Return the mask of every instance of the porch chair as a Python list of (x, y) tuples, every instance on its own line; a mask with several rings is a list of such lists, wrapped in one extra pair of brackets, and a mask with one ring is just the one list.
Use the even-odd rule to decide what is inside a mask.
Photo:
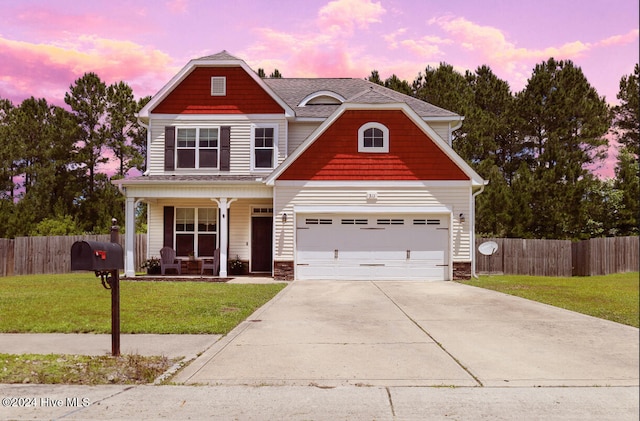
[(203, 259), (201, 270), (201, 277), (204, 273), (205, 269), (209, 269), (212, 270), (212, 276), (216, 276), (219, 274), (220, 264), (220, 249), (218, 248), (214, 251), (214, 255), (213, 259), (209, 258), (210, 259)]
[(163, 247), (160, 251), (161, 260), (160, 258), (161, 271), (161, 275), (165, 275), (166, 269), (175, 269), (178, 275), (181, 275), (181, 259), (176, 259), (176, 254), (175, 250), (170, 247)]

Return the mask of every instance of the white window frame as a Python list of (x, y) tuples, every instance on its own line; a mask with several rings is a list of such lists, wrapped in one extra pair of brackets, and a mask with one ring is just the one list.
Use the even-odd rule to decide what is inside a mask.
[[(279, 138), (278, 129), (279, 126), (276, 124), (252, 124), (251, 129), (251, 171), (260, 171), (271, 172), (278, 164), (278, 142)], [(261, 128), (273, 128), (273, 146), (270, 148), (256, 148), (255, 143), (255, 134), (256, 130)], [(273, 150), (271, 167), (256, 167), (255, 151), (260, 149), (271, 149)]]
[(211, 76), (211, 96), (226, 96), (226, 76)]
[[(219, 170), (220, 166), (220, 135), (221, 133), (220, 126), (200, 126), (196, 127), (190, 126), (176, 126), (175, 149), (175, 170), (181, 171), (198, 170)], [(217, 146), (214, 148), (209, 147), (205, 148), (200, 148), (200, 131), (212, 129), (217, 130)], [(190, 150), (193, 149), (195, 154), (194, 167), (182, 167), (178, 166), (178, 150)], [(183, 147), (179, 146), (179, 134), (180, 130), (193, 130), (196, 129), (195, 143), (195, 147)], [(203, 149), (216, 150), (216, 161), (215, 166), (201, 167), (200, 164), (200, 150)]]
[[(193, 235), (193, 242), (194, 256), (198, 257), (199, 236), (200, 234), (207, 235), (215, 235), (215, 248), (218, 248), (220, 239), (219, 234), (219, 221), (218, 208), (212, 207), (175, 207), (174, 226), (174, 237), (173, 241), (177, 246), (177, 237), (182, 234)], [(216, 231), (200, 231), (198, 226), (199, 222), (199, 213), (200, 209), (212, 210), (213, 209), (216, 216)], [(194, 216), (193, 223), (194, 227), (193, 231), (183, 230), (178, 230), (178, 210), (186, 209), (193, 210)], [(188, 257), (186, 256), (177, 256), (180, 257)], [(202, 256), (205, 257), (213, 257), (211, 256)]]
[[(358, 131), (358, 152), (367, 153), (389, 153), (389, 129), (381, 123), (375, 122), (368, 122), (360, 127)], [(377, 129), (382, 131), (383, 137), (383, 143), (382, 147), (365, 147), (364, 142), (364, 132), (369, 129)]]

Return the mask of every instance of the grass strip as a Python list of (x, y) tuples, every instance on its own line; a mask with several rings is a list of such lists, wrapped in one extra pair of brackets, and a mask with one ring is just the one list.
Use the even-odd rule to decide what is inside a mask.
[(514, 275), (486, 276), (462, 282), (463, 283), (502, 292), (597, 317), (640, 328), (639, 312), (639, 272), (631, 272), (601, 276), (579, 277), (547, 277)]
[(179, 360), (160, 356), (142, 356), (135, 354), (123, 355), (119, 357), (107, 356), (94, 356), (49, 354), (45, 355), (33, 354), (16, 355), (10, 354), (0, 354), (0, 383), (45, 384), (66, 384), (89, 385), (116, 384), (144, 384), (151, 383)]

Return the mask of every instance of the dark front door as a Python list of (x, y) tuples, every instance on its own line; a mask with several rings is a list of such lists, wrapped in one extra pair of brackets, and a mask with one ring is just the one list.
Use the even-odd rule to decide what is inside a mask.
[(252, 243), (251, 258), (251, 272), (271, 272), (272, 268), (272, 217), (252, 217), (252, 230), (251, 239)]

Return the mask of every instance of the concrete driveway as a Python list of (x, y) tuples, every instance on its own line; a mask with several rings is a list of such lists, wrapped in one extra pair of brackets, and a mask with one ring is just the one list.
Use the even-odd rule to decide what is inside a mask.
[(342, 385), (383, 386), (526, 386), (639, 386), (639, 330), (634, 328), (507, 295), (453, 282), (296, 281), (183, 370), (175, 379), (175, 383), (223, 385), (276, 385), (332, 387)]

